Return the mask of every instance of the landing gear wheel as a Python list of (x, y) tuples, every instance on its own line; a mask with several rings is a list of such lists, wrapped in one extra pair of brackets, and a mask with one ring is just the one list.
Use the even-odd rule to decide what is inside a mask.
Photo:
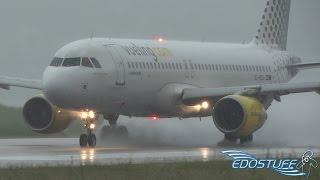
[(81, 134), (79, 140), (80, 147), (86, 147), (88, 143), (88, 136), (85, 134)]
[(236, 146), (237, 144), (237, 142), (238, 138), (228, 135), (225, 135), (223, 140), (218, 143), (218, 146), (225, 147), (229, 147)]
[(118, 137), (122, 140), (127, 140), (128, 138), (128, 131), (126, 127), (124, 126), (119, 126), (116, 130), (117, 133), (116, 133)]
[(112, 133), (111, 128), (110, 126), (103, 126), (101, 130), (100, 138), (101, 136), (101, 138), (105, 138), (109, 137)]
[(89, 147), (95, 147), (96, 145), (96, 138), (95, 134), (89, 134), (88, 137), (88, 143)]
[(119, 114), (105, 114), (104, 117), (104, 119), (108, 121), (110, 126), (113, 127), (115, 127), (117, 125), (117, 121), (119, 117)]
[(100, 137), (106, 139), (120, 140), (124, 140), (124, 141), (128, 139), (128, 131), (126, 127), (124, 126), (113, 127), (107, 126), (103, 126), (101, 130), (101, 134)]
[(231, 142), (232, 143), (237, 143), (237, 140), (238, 138), (228, 135), (225, 135), (225, 139)]
[(252, 134), (250, 135), (245, 137), (241, 137), (240, 140), (240, 144), (251, 143), (253, 140), (253, 135)]

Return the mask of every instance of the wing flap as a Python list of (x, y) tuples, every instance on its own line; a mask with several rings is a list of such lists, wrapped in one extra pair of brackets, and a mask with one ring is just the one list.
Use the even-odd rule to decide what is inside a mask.
[(34, 89), (42, 90), (43, 88), (42, 81), (40, 80), (36, 80), (28, 79), (18, 78), (10, 77), (0, 76), (0, 88), (4, 89), (9, 90), (11, 86), (18, 87), (20, 87)]

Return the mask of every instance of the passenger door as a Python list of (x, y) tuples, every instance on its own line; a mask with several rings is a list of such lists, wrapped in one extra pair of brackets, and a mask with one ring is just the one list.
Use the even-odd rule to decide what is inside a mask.
[(119, 87), (125, 86), (125, 65), (123, 57), (121, 55), (119, 47), (116, 45), (108, 45), (107, 47), (109, 51), (112, 56), (114, 64), (115, 64), (116, 70), (116, 80), (115, 82), (116, 86), (121, 86)]
[(194, 66), (191, 60), (191, 59), (188, 60), (190, 69), (190, 75), (191, 79), (193, 79), (195, 75)]
[(183, 60), (183, 67), (185, 71), (185, 74), (184, 72), (185, 78), (189, 79), (188, 78), (190, 77), (190, 73), (188, 64), (186, 60)]

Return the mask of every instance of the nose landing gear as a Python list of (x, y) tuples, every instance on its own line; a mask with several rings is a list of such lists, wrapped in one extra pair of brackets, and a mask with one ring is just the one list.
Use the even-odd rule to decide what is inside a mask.
[(96, 145), (96, 137), (94, 133), (91, 132), (93, 131), (89, 131), (88, 134), (81, 134), (79, 140), (80, 147), (87, 147), (87, 145), (90, 147), (95, 147)]
[(86, 128), (87, 132), (86, 134), (84, 133), (80, 135), (79, 141), (80, 147), (84, 148), (85, 147), (89, 146), (90, 147), (95, 147), (96, 145), (96, 137), (94, 133), (94, 131), (96, 127), (95, 122), (96, 124), (97, 118), (93, 111), (85, 111), (87, 112), (82, 112), (81, 117), (81, 119), (84, 124), (84, 128)]

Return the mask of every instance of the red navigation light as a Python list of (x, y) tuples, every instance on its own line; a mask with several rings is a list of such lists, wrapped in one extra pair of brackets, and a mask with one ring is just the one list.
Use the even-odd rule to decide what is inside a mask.
[(156, 36), (155, 39), (157, 42), (162, 43), (166, 40), (164, 38), (160, 36)]
[(159, 43), (160, 41), (160, 43), (164, 41), (164, 39), (160, 37), (156, 40), (158, 40)]
[(157, 115), (151, 115), (150, 118), (150, 120), (155, 121), (159, 121), (160, 119), (161, 118)]

